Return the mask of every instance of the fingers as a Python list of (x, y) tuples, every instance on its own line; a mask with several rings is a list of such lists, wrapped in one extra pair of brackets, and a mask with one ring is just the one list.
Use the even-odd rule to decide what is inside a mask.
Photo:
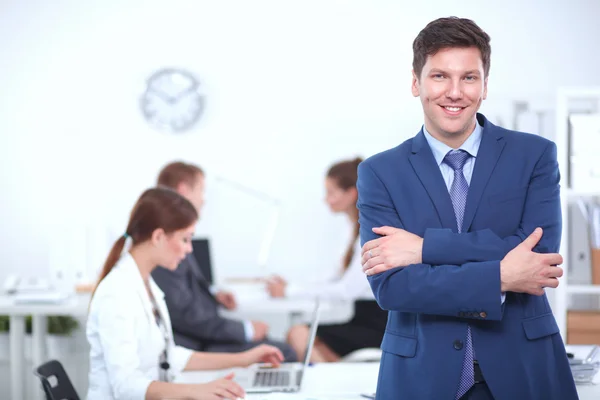
[(529, 250), (531, 250), (537, 245), (543, 234), (543, 229), (539, 227), (535, 229), (533, 233), (528, 236), (528, 237), (519, 245), (526, 248)]
[(543, 288), (537, 288), (527, 292), (530, 294), (538, 296), (542, 296), (545, 292), (544, 292)]
[(376, 227), (372, 228), (372, 231), (377, 234), (384, 236), (392, 235), (392, 234), (396, 233), (400, 229), (387, 226), (383, 226), (381, 227)]
[(542, 260), (545, 264), (552, 265), (561, 265), (563, 262), (563, 258), (560, 254), (554, 253), (551, 253), (547, 254), (541, 254)]
[(363, 254), (361, 260), (361, 264), (364, 266), (367, 261), (371, 259), (380, 255), (380, 249), (378, 248), (374, 248), (370, 250), (369, 250)]
[(271, 353), (269, 356), (272, 361), (270, 361), (270, 362), (278, 364), (281, 362), (283, 362), (284, 358), (283, 354), (279, 348), (273, 347), (274, 348), (270, 349)]
[(365, 273), (368, 277), (369, 276), (375, 275), (392, 269), (394, 269), (389, 267), (384, 264), (379, 264), (375, 266), (366, 271)]
[(378, 238), (380, 239), (375, 239), (367, 242), (363, 245), (361, 254), (363, 254), (363, 255), (370, 250), (371, 250), (377, 247), (381, 244), (383, 238)]
[(237, 383), (233, 381), (229, 380), (223, 380), (225, 379), (219, 381), (217, 392), (218, 395), (225, 398), (234, 399), (241, 398), (245, 397), (245, 392), (241, 386)]
[(264, 362), (272, 365), (275, 367), (279, 366), (282, 362), (283, 361), (278, 355), (270, 354), (272, 355), (268, 355), (263, 361)]
[(554, 278), (550, 278), (545, 280), (543, 285), (544, 287), (557, 288), (559, 284), (559, 283), (558, 279)]
[(385, 260), (384, 259), (384, 258), (380, 256), (376, 256), (376, 257), (371, 258), (367, 261), (364, 263), (362, 268), (365, 273), (374, 267), (378, 265), (384, 265)]
[(228, 374), (222, 379), (231, 380), (234, 378), (235, 374), (235, 372), (234, 374), (233, 372)]
[(549, 278), (555, 278), (562, 277), (564, 272), (562, 268), (553, 266), (554, 267), (548, 267), (545, 275)]

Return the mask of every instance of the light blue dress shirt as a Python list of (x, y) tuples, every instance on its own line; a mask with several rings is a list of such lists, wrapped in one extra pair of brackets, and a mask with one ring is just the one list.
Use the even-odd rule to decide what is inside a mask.
[[(449, 192), (454, 178), (454, 170), (448, 165), (442, 162), (448, 152), (454, 149), (433, 137), (427, 130), (423, 124), (423, 132), (444, 179)], [(476, 120), (476, 125), (473, 132), (458, 149), (465, 151), (471, 155), (464, 164), (463, 169), (463, 173), (468, 184), (470, 185), (476, 159), (481, 142), (483, 130), (480, 124)], [(504, 303), (505, 299), (505, 294), (501, 293), (501, 302)]]
[[(450, 190), (454, 177), (454, 170), (448, 165), (442, 162), (444, 159), (448, 152), (455, 149), (436, 139), (426, 130), (425, 126), (423, 126), (423, 131), (426, 139), (431, 149), (435, 159), (440, 169), (448, 190)], [(481, 142), (483, 129), (477, 122), (473, 132), (459, 148), (470, 154), (471, 156), (465, 163), (463, 167), (463, 173), (468, 184), (470, 184), (476, 159)]]

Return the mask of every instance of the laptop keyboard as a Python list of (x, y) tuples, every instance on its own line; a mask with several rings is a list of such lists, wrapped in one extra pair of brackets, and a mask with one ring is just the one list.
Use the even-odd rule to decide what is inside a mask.
[(269, 370), (267, 371), (257, 371), (253, 385), (255, 387), (275, 387), (290, 386), (290, 371), (285, 371)]

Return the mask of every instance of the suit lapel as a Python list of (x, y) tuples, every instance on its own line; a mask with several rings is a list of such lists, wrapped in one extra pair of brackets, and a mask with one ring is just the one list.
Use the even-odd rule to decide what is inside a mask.
[(191, 282), (194, 286), (196, 282), (200, 286), (201, 290), (205, 291), (210, 297), (213, 301), (217, 302), (214, 296), (210, 290), (210, 284), (204, 276), (193, 253), (191, 253), (182, 261), (182, 265), (180, 267), (184, 267), (190, 270), (190, 272), (195, 282)]
[(417, 176), (426, 190), (435, 207), (443, 228), (451, 229), (456, 232), (458, 228), (451, 199), (442, 175), (431, 150), (422, 131), (413, 139), (412, 153), (409, 158)]
[(202, 273), (201, 269), (193, 253), (190, 253), (181, 263), (185, 263), (187, 268), (189, 268), (193, 276), (204, 289), (209, 290), (209, 286), (210, 286), (208, 282)]
[(462, 232), (468, 232), (472, 223), (484, 191), (505, 145), (503, 138), (503, 131), (492, 124), (480, 114), (478, 114), (478, 119), (483, 128), (481, 143), (478, 151), (472, 176), (469, 188), (463, 221), (463, 227)]

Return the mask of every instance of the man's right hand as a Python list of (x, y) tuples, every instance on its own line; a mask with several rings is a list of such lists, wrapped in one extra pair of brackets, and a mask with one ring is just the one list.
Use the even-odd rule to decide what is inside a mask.
[(251, 321), (253, 328), (254, 332), (253, 341), (261, 341), (265, 339), (267, 335), (269, 328), (269, 327), (266, 323), (259, 321)]
[(536, 228), (536, 230), (520, 244), (508, 253), (500, 263), (501, 292), (505, 292), (509, 291), (522, 293), (526, 293), (539, 296), (544, 294), (544, 288), (549, 287), (556, 288), (559, 283), (557, 278), (563, 276), (563, 269), (557, 266), (563, 263), (562, 255), (556, 253), (540, 254), (532, 251), (542, 237), (543, 232), (541, 228)]

